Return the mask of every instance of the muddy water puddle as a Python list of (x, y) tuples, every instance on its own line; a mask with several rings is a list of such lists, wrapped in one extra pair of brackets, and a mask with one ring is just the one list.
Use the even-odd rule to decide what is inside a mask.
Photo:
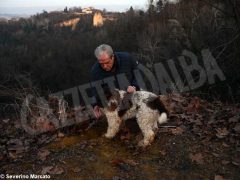
[[(62, 177), (72, 179), (72, 178), (93, 179), (173, 179), (190, 179), (199, 177), (208, 179), (206, 175), (199, 173), (197, 168), (191, 168), (191, 163), (188, 159), (185, 166), (184, 161), (178, 160), (182, 157), (174, 158), (183, 150), (176, 148), (184, 148), (184, 146), (178, 144), (177, 139), (169, 141), (167, 140), (171, 138), (168, 134), (164, 133), (158, 136), (152, 146), (144, 150), (136, 148), (137, 142), (141, 136), (140, 132), (134, 128), (129, 130), (134, 132), (125, 140), (121, 134), (112, 140), (108, 140), (102, 137), (102, 135), (105, 131), (106, 127), (101, 126), (99, 127), (95, 127), (79, 135), (65, 137), (55, 142), (49, 144), (45, 148), (52, 152), (61, 153), (57, 166), (63, 166), (66, 172)], [(184, 156), (187, 154), (181, 153), (179, 154)], [(174, 149), (169, 151), (169, 147)], [(171, 156), (168, 162), (168, 156)], [(66, 153), (71, 150), (70, 154)], [(183, 159), (187, 159), (185, 156)]]

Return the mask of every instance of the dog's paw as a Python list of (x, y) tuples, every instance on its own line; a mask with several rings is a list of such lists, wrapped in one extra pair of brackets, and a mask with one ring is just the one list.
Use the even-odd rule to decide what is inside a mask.
[(107, 134), (102, 135), (106, 138), (111, 139), (115, 136), (113, 136), (111, 135), (106, 133)]
[(138, 146), (140, 147), (144, 147), (142, 148), (149, 146), (150, 144), (150, 143), (143, 140), (142, 140), (138, 142)]

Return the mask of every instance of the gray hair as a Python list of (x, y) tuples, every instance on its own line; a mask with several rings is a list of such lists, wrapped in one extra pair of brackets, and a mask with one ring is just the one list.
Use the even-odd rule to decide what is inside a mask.
[(106, 44), (103, 44), (99, 46), (95, 49), (95, 55), (98, 60), (98, 58), (99, 56), (105, 53), (110, 57), (113, 55), (113, 51), (112, 47)]

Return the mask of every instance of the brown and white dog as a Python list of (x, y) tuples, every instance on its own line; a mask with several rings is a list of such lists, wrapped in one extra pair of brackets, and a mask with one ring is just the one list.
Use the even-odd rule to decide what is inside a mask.
[(107, 99), (107, 106), (103, 108), (103, 111), (106, 116), (108, 124), (108, 128), (106, 133), (104, 136), (107, 138), (112, 138), (116, 135), (120, 128), (122, 121), (132, 118), (136, 117), (136, 120), (143, 134), (144, 138), (137, 145), (144, 147), (149, 145), (153, 142), (155, 135), (155, 131), (158, 127), (158, 123), (161, 124), (167, 122), (167, 111), (164, 105), (161, 101), (159, 96), (150, 92), (144, 91), (137, 91), (133, 93), (127, 93), (126, 91), (114, 89), (115, 90), (105, 90), (105, 94)]

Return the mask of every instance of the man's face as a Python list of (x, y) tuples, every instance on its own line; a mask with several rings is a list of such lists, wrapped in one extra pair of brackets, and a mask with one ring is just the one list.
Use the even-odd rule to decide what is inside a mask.
[(111, 71), (112, 68), (114, 63), (114, 56), (109, 57), (109, 55), (105, 53), (103, 53), (98, 59), (99, 62), (102, 68), (106, 71)]

